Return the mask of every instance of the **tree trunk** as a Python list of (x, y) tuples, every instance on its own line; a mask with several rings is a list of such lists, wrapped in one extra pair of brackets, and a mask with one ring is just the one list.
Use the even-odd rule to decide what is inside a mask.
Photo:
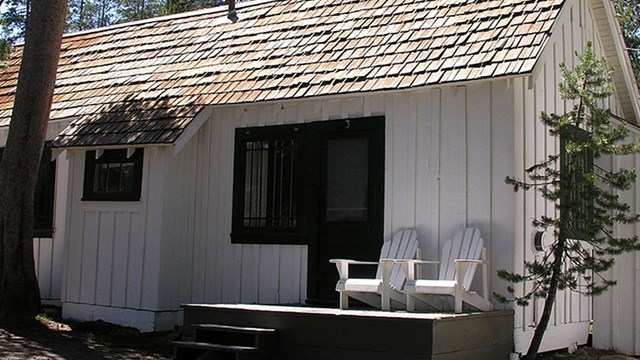
[(84, 13), (84, 0), (80, 0), (79, 7), (79, 16), (78, 21), (80, 30), (84, 30), (88, 27), (85, 26)]
[(33, 253), (34, 199), (36, 181), (49, 118), (66, 12), (67, 0), (33, 0), (25, 37), (25, 41), (7, 142), (0, 168), (0, 264), (0, 319), (5, 321), (33, 318), (40, 309), (40, 294), (35, 272)]
[(557, 293), (558, 287), (558, 280), (562, 272), (562, 256), (565, 250), (566, 245), (566, 241), (561, 236), (554, 251), (554, 259), (550, 284), (549, 285), (549, 293), (548, 293), (544, 303), (543, 313), (536, 327), (530, 344), (526, 354), (521, 358), (524, 360), (534, 360), (538, 354), (544, 334), (546, 331), (551, 316)]

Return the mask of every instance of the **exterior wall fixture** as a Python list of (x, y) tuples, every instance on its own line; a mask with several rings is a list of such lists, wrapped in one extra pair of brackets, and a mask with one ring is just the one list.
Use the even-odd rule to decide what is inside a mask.
[(534, 229), (531, 240), (532, 242), (532, 250), (535, 252), (542, 252), (547, 251), (552, 244), (554, 237), (553, 231), (550, 229), (542, 229), (536, 228), (538, 229)]

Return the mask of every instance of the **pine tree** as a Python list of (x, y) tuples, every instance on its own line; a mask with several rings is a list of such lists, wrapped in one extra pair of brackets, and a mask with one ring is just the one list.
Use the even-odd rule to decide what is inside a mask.
[(167, 0), (163, 12), (165, 14), (173, 14), (196, 10), (215, 6), (219, 5), (225, 2), (225, 0)]
[[(639, 216), (632, 213), (629, 205), (621, 201), (618, 194), (631, 188), (635, 181), (635, 168), (623, 169), (615, 171), (598, 166), (598, 160), (606, 156), (621, 156), (640, 152), (640, 142), (627, 143), (629, 131), (624, 121), (615, 122), (611, 111), (600, 107), (614, 92), (611, 82), (613, 72), (604, 59), (596, 59), (590, 42), (583, 55), (576, 54), (580, 63), (572, 70), (561, 64), (563, 80), (559, 87), (561, 97), (575, 104), (572, 110), (562, 115), (542, 113), (541, 120), (553, 137), (557, 138), (560, 144), (560, 152), (525, 170), (528, 180), (522, 181), (509, 176), (505, 181), (516, 190), (534, 190), (539, 192), (543, 198), (555, 204), (556, 216), (543, 216), (533, 221), (533, 226), (554, 230), (554, 241), (543, 258), (524, 262), (525, 273), (521, 274), (500, 270), (497, 276), (511, 283), (508, 296), (494, 294), (501, 302), (514, 301), (519, 305), (526, 306), (534, 298), (545, 298), (543, 313), (537, 324), (532, 341), (524, 359), (533, 360), (538, 351), (550, 318), (557, 291), (567, 289), (589, 295), (598, 295), (614, 285), (615, 281), (605, 278), (602, 274), (613, 266), (615, 255), (640, 249), (639, 237), (617, 237), (613, 229), (615, 224), (631, 224), (639, 222)], [(524, 282), (531, 284), (531, 290), (523, 294), (515, 294), (514, 284)]]
[(66, 32), (74, 32), (112, 25), (116, 22), (116, 11), (118, 4), (118, 0), (71, 0), (69, 4), (69, 9), (67, 19)]
[(2, 5), (3, 11), (0, 17), (0, 27), (2, 30), (3, 38), (11, 43), (22, 41), (24, 38), (27, 20), (31, 9), (31, 0), (5, 0)]
[(119, 5), (117, 11), (118, 22), (130, 22), (154, 17), (159, 15), (164, 5), (164, 0), (119, 0)]

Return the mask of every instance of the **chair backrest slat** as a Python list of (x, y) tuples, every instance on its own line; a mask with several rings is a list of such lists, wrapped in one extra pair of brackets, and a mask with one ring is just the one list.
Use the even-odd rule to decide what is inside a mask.
[[(480, 236), (480, 231), (475, 228), (466, 228), (457, 232), (452, 239), (448, 240), (443, 246), (440, 266), (439, 279), (444, 280), (455, 280), (455, 270), (456, 272), (455, 259), (465, 259), (480, 260), (482, 255), (483, 240)], [(465, 289), (469, 289), (473, 280), (477, 266), (474, 262), (468, 266), (467, 271), (464, 275), (462, 284)]]
[[(412, 229), (404, 229), (395, 233), (391, 241), (385, 242), (381, 250), (380, 259), (411, 259), (415, 257), (418, 249), (417, 232)], [(397, 289), (401, 289), (404, 284), (406, 276), (402, 270), (400, 264), (395, 264), (391, 272), (390, 279), (390, 285)], [(382, 270), (380, 265), (375, 278), (382, 279)]]

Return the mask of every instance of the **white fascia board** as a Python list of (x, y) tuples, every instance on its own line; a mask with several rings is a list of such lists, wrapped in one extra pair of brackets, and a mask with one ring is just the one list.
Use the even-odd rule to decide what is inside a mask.
[(615, 45), (617, 53), (621, 66), (621, 70), (625, 80), (625, 84), (631, 98), (631, 101), (634, 112), (634, 119), (636, 124), (640, 122), (640, 93), (638, 90), (637, 80), (634, 75), (629, 57), (627, 53), (626, 47), (620, 26), (619, 25), (616, 18), (614, 6), (612, 2), (607, 0), (603, 0), (602, 3), (606, 13), (611, 32)]
[(180, 153), (180, 152), (197, 132), (208, 119), (209, 119), (213, 112), (213, 106), (206, 106), (201, 110), (187, 126), (182, 133), (174, 143), (174, 156)]

